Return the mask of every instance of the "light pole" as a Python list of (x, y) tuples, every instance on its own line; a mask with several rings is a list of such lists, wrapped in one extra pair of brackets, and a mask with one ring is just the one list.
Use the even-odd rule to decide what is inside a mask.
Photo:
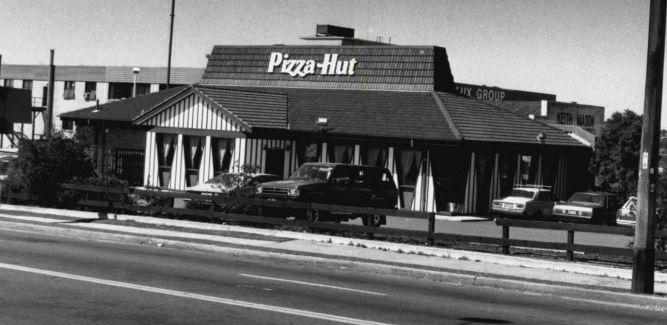
[(140, 72), (140, 68), (138, 67), (134, 67), (133, 70), (133, 90), (132, 97), (136, 97), (136, 80), (137, 76)]

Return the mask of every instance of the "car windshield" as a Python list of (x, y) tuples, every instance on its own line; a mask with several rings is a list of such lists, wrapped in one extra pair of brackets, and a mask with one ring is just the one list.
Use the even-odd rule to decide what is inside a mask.
[(318, 180), (324, 182), (328, 179), (330, 175), (333, 168), (329, 166), (307, 165), (303, 165), (296, 170), (289, 179), (307, 179)]
[(603, 195), (586, 193), (574, 193), (568, 200), (568, 202), (572, 203), (576, 202), (583, 203), (593, 203), (601, 205), (604, 205), (605, 198)]
[(514, 189), (509, 196), (516, 197), (531, 198), (533, 197), (535, 192), (518, 189)]
[(219, 184), (223, 182), (223, 179), (228, 178), (229, 178), (229, 175), (227, 174), (220, 174), (212, 178), (205, 182), (207, 184)]

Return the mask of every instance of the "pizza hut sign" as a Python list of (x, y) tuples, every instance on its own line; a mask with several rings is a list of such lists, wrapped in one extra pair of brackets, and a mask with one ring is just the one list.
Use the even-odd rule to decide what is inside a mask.
[(318, 73), (322, 75), (348, 75), (350, 76), (355, 74), (355, 67), (357, 63), (357, 59), (353, 58), (349, 60), (338, 60), (339, 54), (324, 54), (323, 58), (319, 63), (314, 60), (289, 59), (289, 54), (278, 52), (271, 52), (267, 73), (273, 73), (275, 72), (288, 74), (293, 77), (304, 77), (313, 74)]

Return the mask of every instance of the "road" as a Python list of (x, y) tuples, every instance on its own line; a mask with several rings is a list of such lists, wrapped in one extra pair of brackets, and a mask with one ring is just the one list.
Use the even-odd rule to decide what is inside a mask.
[(547, 324), (639, 324), (664, 323), (667, 313), (635, 308), (602, 304), (479, 287), (456, 285), (415, 278), (375, 274), (342, 261), (299, 261), (237, 254), (225, 255), (157, 247), (90, 241), (32, 233), (0, 230), (0, 324), (324, 324)]

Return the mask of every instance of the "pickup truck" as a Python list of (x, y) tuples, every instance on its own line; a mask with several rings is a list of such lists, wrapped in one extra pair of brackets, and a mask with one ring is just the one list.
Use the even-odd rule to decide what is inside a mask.
[[(263, 199), (302, 202), (309, 202), (335, 205), (394, 209), (397, 203), (398, 191), (390, 172), (385, 168), (369, 166), (333, 163), (306, 163), (297, 169), (290, 178), (286, 180), (269, 182), (259, 184), (256, 189), (258, 197)], [(357, 214), (322, 211), (314, 211), (313, 219), (320, 221), (330, 221), (339, 222), (361, 217), (364, 225), (378, 227), (386, 222), (386, 216), (377, 214)], [(280, 214), (304, 218), (308, 211), (290, 209), (283, 211), (278, 211), (274, 209), (269, 214), (273, 215)]]

